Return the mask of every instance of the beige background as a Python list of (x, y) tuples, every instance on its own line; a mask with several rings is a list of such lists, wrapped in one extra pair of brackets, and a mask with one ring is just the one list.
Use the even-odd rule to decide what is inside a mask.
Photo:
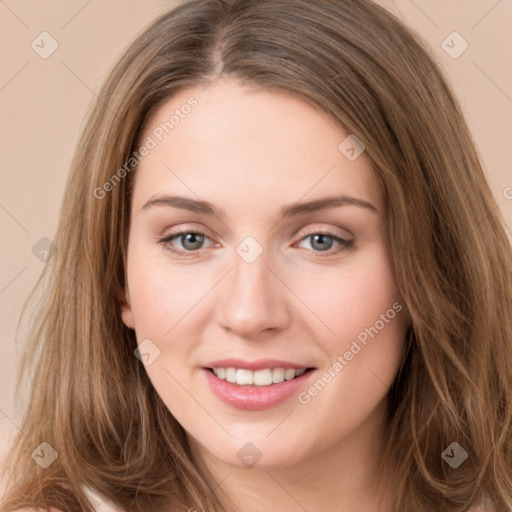
[[(68, 169), (83, 117), (111, 64), (138, 31), (173, 2), (96, 0), (70, 1), (44, 1), (0, 0), (1, 68), (0, 73), (0, 141), (1, 149), (0, 226), (2, 241), (0, 276), (0, 301), (2, 328), (0, 374), (0, 454), (4, 452), (19, 425), (19, 412), (13, 402), (13, 386), (21, 340), (15, 340), (16, 326), (22, 305), (44, 265), (32, 254), (32, 247), (43, 237), (53, 238)], [(465, 112), (476, 141), (493, 190), (510, 229), (512, 230), (512, 67), (509, 62), (512, 51), (512, 0), (380, 0), (424, 38), (433, 49), (442, 67), (446, 71)], [(51, 56), (43, 60), (30, 46), (43, 31), (50, 33), (60, 46)], [(454, 60), (440, 45), (455, 30), (469, 43), (468, 49)]]

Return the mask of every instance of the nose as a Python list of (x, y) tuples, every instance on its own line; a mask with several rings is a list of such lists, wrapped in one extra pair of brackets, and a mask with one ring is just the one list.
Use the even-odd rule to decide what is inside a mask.
[(221, 327), (245, 339), (256, 339), (264, 333), (276, 332), (285, 328), (290, 320), (290, 314), (288, 306), (287, 289), (284, 285), (282, 277), (278, 278), (275, 271), (269, 267), (264, 253), (255, 261), (248, 263), (235, 254), (234, 269), (227, 275), (220, 292), (225, 299), (218, 308), (218, 320)]

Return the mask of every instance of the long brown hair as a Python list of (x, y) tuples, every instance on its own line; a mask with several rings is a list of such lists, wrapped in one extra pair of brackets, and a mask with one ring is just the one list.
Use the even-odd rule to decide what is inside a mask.
[[(40, 292), (16, 386), (31, 379), (30, 395), (17, 438), (4, 461), (8, 491), (1, 508), (6, 511), (29, 506), (94, 511), (84, 489), (91, 489), (122, 509), (152, 512), (166, 506), (201, 511), (222, 512), (220, 504), (194, 462), (183, 430), (157, 395), (140, 361), (133, 355), (137, 344), (134, 332), (122, 324), (118, 297), (123, 296), (132, 181), (137, 167), (125, 166), (139, 146), (144, 123), (171, 95), (192, 85), (207, 85), (218, 76), (228, 76), (248, 85), (284, 91), (322, 109), (342, 128), (361, 139), (385, 194), (388, 233), (395, 277), (411, 318), (401, 369), (389, 393), (389, 417), (382, 468), (392, 460), (400, 468), (390, 500), (392, 510), (408, 512), (463, 512), (487, 499), (496, 512), (511, 512), (512, 501), (512, 251), (503, 220), (486, 180), (470, 132), (454, 95), (427, 46), (386, 9), (367, 0), (189, 0), (164, 13), (136, 38), (110, 73), (87, 120), (72, 163), (54, 243), (58, 247), (35, 286)], [(45, 470), (30, 456), (45, 441), (58, 455)], [(456, 470), (441, 455), (456, 442), (469, 456)]]

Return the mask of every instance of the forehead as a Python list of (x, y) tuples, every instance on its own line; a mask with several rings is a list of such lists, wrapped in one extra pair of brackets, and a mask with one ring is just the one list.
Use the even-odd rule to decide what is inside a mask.
[(234, 201), (258, 197), (264, 202), (272, 200), (285, 203), (337, 193), (355, 195), (367, 200), (381, 208), (381, 195), (376, 178), (364, 150), (356, 160), (347, 158), (346, 148), (352, 146), (352, 136), (333, 122), (326, 114), (291, 94), (242, 86), (231, 80), (222, 79), (206, 87), (192, 87), (181, 91), (164, 103), (149, 119), (141, 142), (152, 140), (152, 149), (140, 162), (136, 172), (134, 203), (139, 203), (158, 192), (185, 192), (206, 198)]

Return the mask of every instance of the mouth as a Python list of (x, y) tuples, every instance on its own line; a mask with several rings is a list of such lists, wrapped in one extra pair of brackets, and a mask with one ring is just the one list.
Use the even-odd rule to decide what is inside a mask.
[(267, 368), (261, 367), (255, 371), (244, 368), (215, 366), (201, 368), (206, 384), (214, 395), (227, 405), (237, 409), (252, 411), (259, 411), (275, 407), (289, 399), (309, 384), (315, 373), (315, 368), (289, 368), (277, 367)]
[(283, 383), (283, 382), (297, 379), (306, 373), (314, 370), (316, 368), (283, 368), (279, 367), (273, 368), (265, 368), (253, 371), (245, 368), (223, 367), (216, 367), (214, 368), (204, 368), (219, 379), (239, 386), (256, 387), (267, 387)]
[(283, 359), (270, 358), (262, 359), (245, 359), (233, 357), (208, 361), (200, 368), (206, 385), (214, 395), (227, 405), (239, 409), (256, 411), (275, 407), (289, 399), (310, 384), (316, 373), (316, 367)]

